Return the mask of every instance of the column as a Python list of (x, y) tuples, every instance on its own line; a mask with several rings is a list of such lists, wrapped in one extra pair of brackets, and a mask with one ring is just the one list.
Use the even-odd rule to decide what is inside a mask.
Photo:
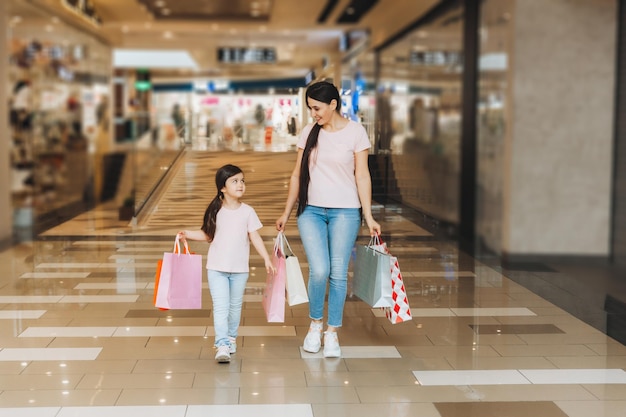
[(9, 92), (7, 91), (8, 65), (8, 56), (9, 52), (6, 46), (9, 44), (8, 33), (8, 20), (9, 16), (8, 4), (5, 2), (0, 2), (0, 57), (4, 58), (0, 62), (0, 132), (5, 132), (0, 139), (0, 157), (4, 159), (0, 165), (0, 199), (0, 248), (10, 243), (12, 239), (13, 230), (12, 225), (12, 216), (13, 210), (11, 200), (11, 189), (9, 165), (11, 136), (6, 134), (9, 130), (8, 121), (8, 107), (7, 99)]

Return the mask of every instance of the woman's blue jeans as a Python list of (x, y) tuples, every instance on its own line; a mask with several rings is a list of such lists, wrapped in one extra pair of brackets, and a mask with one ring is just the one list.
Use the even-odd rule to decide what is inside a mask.
[(310, 318), (314, 320), (323, 320), (324, 306), (327, 282), (329, 284), (328, 307), (328, 325), (334, 327), (341, 327), (344, 307), (347, 290), (347, 275), (350, 257), (361, 225), (361, 219), (360, 208), (325, 208), (313, 206), (307, 206), (303, 212), (298, 216), (297, 223), (309, 266), (309, 276), (308, 289)]
[(243, 302), (243, 298), (249, 273), (233, 273), (211, 270), (207, 270), (209, 288), (212, 297), (213, 307), (213, 317), (215, 337), (215, 346), (228, 346), (230, 342), (229, 338), (236, 338), (240, 321)]

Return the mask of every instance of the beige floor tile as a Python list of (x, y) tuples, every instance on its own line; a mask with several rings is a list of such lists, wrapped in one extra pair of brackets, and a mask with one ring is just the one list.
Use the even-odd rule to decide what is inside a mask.
[(335, 386), (352, 387), (365, 386), (413, 386), (415, 383), (415, 377), (410, 371), (390, 371), (388, 372), (306, 372), (307, 386), (314, 386), (326, 387)]
[(477, 369), (475, 370), (488, 369), (490, 370), (495, 369), (551, 369), (556, 367), (552, 362), (543, 357), (488, 357), (460, 358), (453, 356), (445, 357), (454, 369), (461, 369), (468, 370)]
[(239, 388), (206, 388), (196, 389), (192, 388), (178, 389), (156, 389), (123, 389), (115, 405), (123, 405), (127, 406), (136, 405), (152, 405), (156, 404), (167, 405), (192, 405), (215, 404), (239, 404)]
[(380, 359), (370, 359), (345, 359), (346, 365), (351, 372), (378, 371), (398, 371), (430, 369), (451, 369), (448, 361), (444, 358), (426, 358)]
[(305, 372), (301, 371), (293, 372), (253, 372), (231, 373), (199, 373), (195, 375), (193, 386), (195, 388), (223, 388), (244, 387), (253, 388), (276, 387), (302, 387), (309, 386), (305, 377)]
[(503, 356), (516, 356), (518, 357), (531, 356), (593, 356), (597, 354), (587, 346), (581, 345), (525, 345), (502, 345), (494, 346), (494, 349)]
[(447, 401), (467, 401), (468, 399), (462, 387), (441, 386), (437, 387), (426, 387), (420, 386), (416, 383), (414, 386), (370, 387), (356, 387), (357, 392), (362, 403), (366, 404), (375, 403), (433, 403)]
[(133, 371), (138, 361), (134, 360), (109, 360), (87, 361), (64, 361), (60, 362), (56, 361), (30, 362), (21, 373), (25, 375), (48, 375), (95, 374), (129, 374)]
[(584, 387), (590, 392), (598, 399), (603, 400), (613, 400), (613, 401), (626, 399), (626, 384), (610, 384), (606, 385), (602, 384), (595, 384), (593, 385), (584, 385)]
[(481, 401), (545, 401), (568, 400), (593, 400), (597, 399), (584, 387), (579, 385), (510, 385), (504, 386), (490, 385), (472, 387)]
[(80, 381), (76, 389), (114, 389), (118, 388), (123, 389), (153, 389), (192, 388), (194, 380), (194, 374), (171, 373), (167, 374), (108, 374), (104, 375), (100, 374), (86, 374)]
[(622, 368), (626, 369), (626, 356), (608, 356), (603, 355), (599, 356), (587, 356), (583, 357), (561, 356), (550, 356), (545, 358), (555, 365), (556, 367), (564, 369), (589, 368), (601, 369), (604, 368), (610, 368), (614, 369), (618, 368)]
[(308, 403), (312, 404), (319, 403), (329, 404), (336, 403), (359, 403), (359, 398), (354, 388), (350, 387), (263, 387), (259, 388), (255, 387), (244, 387), (240, 389), (240, 404), (279, 404)]
[(568, 417), (587, 417), (591, 416), (614, 417), (623, 417), (626, 409), (626, 401), (555, 401), (555, 404), (565, 412)]
[(272, 359), (264, 359), (250, 358), (242, 361), (241, 372), (268, 372), (291, 371), (315, 371), (319, 372), (324, 371), (328, 372), (347, 371), (345, 360), (338, 358), (310, 359), (286, 359), (279, 361)]

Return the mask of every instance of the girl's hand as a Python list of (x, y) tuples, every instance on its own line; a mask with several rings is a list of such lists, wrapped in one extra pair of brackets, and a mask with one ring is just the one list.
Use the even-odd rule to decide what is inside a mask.
[(269, 273), (276, 274), (276, 270), (277, 271), (275, 267), (269, 258), (265, 260), (265, 264), (266, 272)]
[(177, 234), (177, 238), (180, 240), (185, 241), (186, 239), (186, 235), (185, 231), (179, 231)]

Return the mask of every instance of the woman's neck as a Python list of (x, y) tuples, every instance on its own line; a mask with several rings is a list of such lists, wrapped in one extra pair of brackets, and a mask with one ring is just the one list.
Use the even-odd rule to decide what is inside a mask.
[(339, 114), (335, 112), (332, 117), (330, 121), (323, 126), (323, 127), (326, 131), (333, 132), (343, 129), (347, 124), (348, 120)]

